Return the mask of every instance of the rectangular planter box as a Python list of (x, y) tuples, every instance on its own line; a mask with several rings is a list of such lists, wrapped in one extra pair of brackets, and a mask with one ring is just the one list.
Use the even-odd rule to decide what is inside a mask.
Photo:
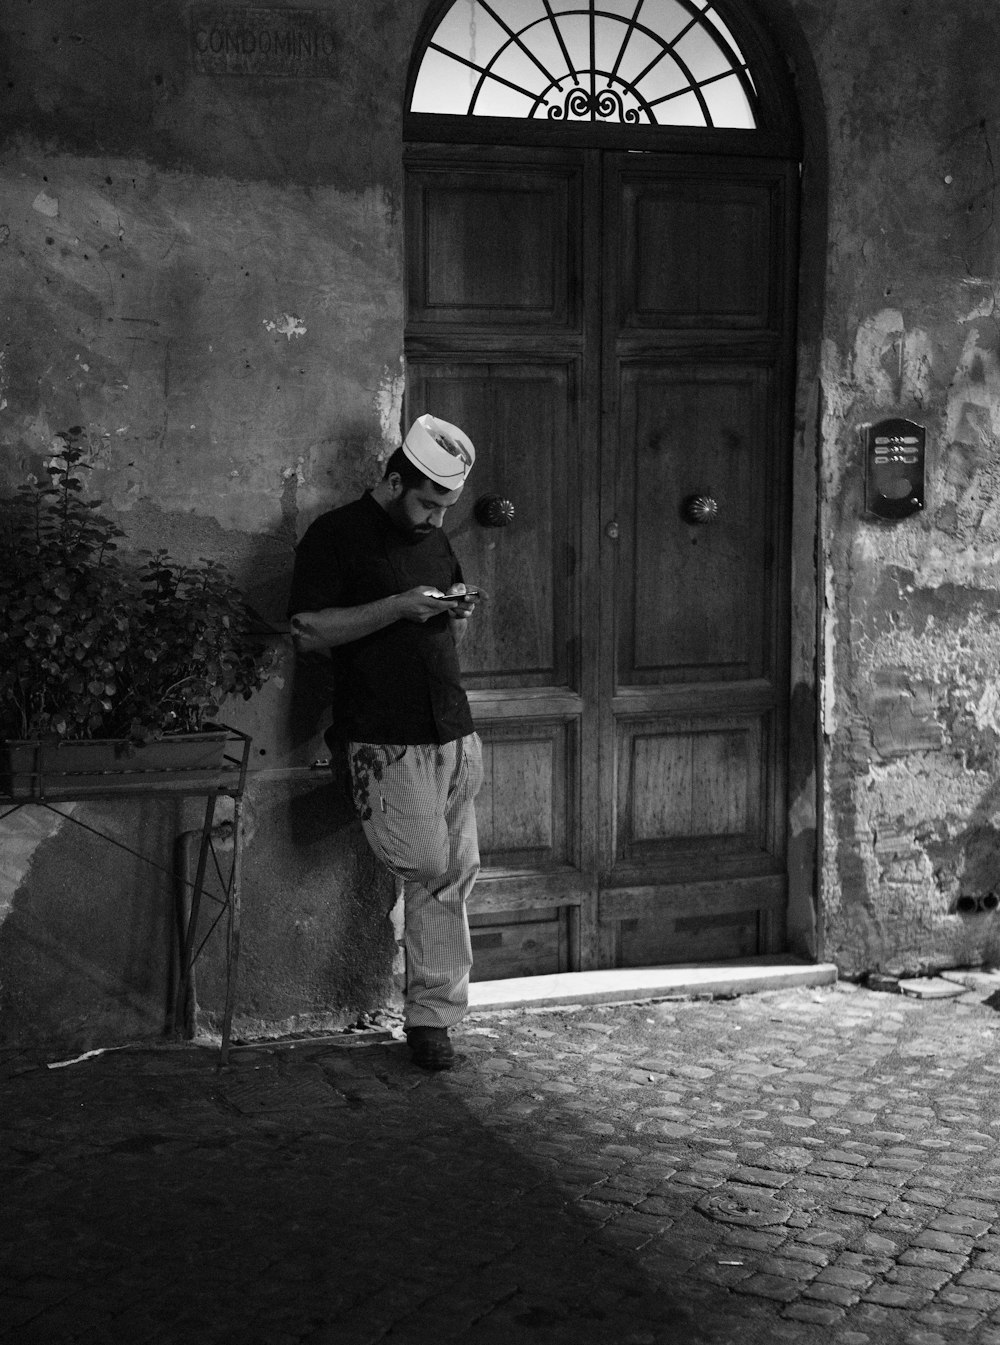
[(58, 796), (74, 797), (177, 786), (209, 784), (213, 773), (231, 777), (233, 771), (223, 764), (228, 733), (221, 731), (169, 737), (134, 748), (119, 740), (5, 742), (0, 747), (0, 793), (16, 800)]

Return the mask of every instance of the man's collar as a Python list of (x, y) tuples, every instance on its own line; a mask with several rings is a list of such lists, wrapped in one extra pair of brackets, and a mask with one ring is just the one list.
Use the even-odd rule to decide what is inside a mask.
[(390, 528), (395, 529), (392, 521), (383, 507), (374, 497), (373, 489), (370, 488), (366, 490), (361, 498), (367, 507), (370, 513), (382, 523)]

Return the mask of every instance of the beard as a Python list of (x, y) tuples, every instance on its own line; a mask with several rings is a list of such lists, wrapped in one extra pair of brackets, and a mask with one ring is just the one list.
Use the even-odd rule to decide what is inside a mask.
[(415, 545), (426, 539), (434, 530), (430, 525), (419, 525), (401, 524), (397, 525), (403, 533), (404, 539), (411, 545)]
[(394, 501), (385, 506), (388, 516), (407, 542), (415, 544), (423, 540), (435, 530), (431, 524), (415, 524), (410, 521), (403, 507), (400, 502)]

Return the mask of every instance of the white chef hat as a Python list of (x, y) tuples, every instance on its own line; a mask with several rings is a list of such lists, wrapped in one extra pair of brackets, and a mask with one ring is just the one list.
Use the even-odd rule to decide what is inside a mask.
[(422, 414), (411, 426), (402, 444), (404, 455), (431, 480), (448, 489), (457, 489), (462, 486), (475, 461), (475, 448), (466, 434), (457, 427), (430, 414)]

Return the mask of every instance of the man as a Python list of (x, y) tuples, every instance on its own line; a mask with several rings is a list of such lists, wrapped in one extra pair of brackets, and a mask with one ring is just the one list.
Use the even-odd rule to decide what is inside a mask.
[(476, 604), (442, 527), (448, 512), (459, 499), (476, 453), (462, 430), (432, 416), (421, 415), (387, 463), (382, 481), (358, 500), (321, 516), (309, 527), (297, 549), (289, 607), (294, 644), (300, 653), (330, 652), (334, 662), (336, 704), (331, 738), (346, 745), (356, 808), (371, 849), (404, 884), (406, 975), (404, 1027), (414, 1063), (431, 1070), (451, 1068), (455, 1054), (447, 1033), (466, 1013), (472, 957), (466, 903), (480, 867), (474, 801), (482, 782), (481, 748), (460, 679), (457, 650)]

